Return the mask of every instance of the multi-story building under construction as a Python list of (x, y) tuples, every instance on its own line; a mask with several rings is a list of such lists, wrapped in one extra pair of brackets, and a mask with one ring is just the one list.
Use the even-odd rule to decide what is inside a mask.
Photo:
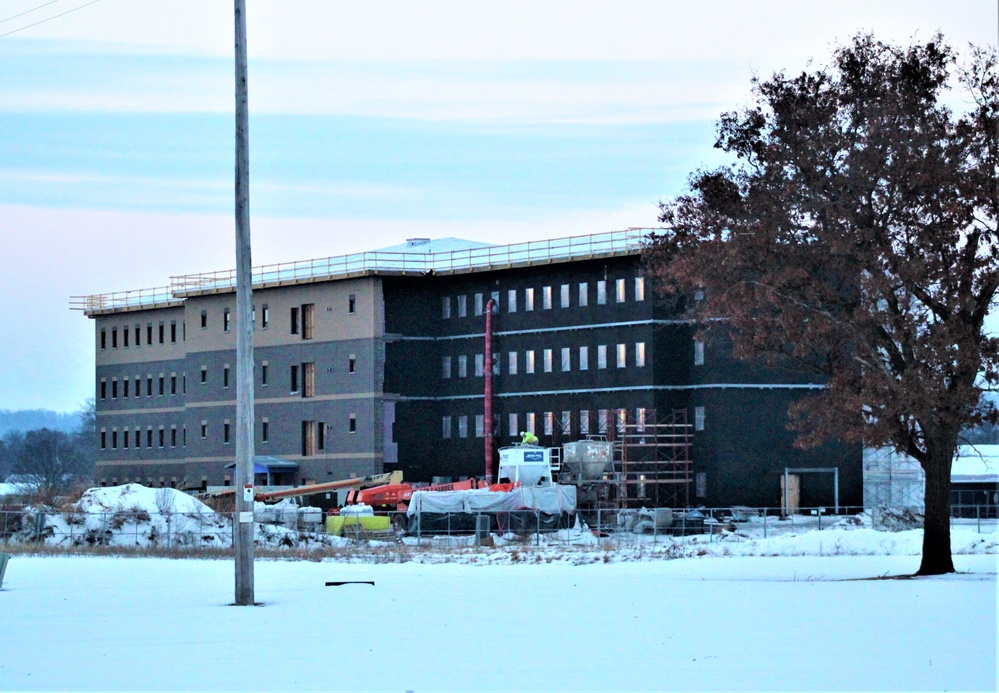
[[(695, 341), (695, 328), (655, 296), (642, 268), (641, 249), (647, 230), (625, 231), (509, 245), (490, 245), (456, 239), (413, 239), (402, 245), (365, 253), (255, 268), (253, 279), (255, 375), (255, 448), (259, 483), (274, 485), (320, 482), (399, 469), (413, 482), (484, 474), (484, 373), (491, 367), (493, 430), (498, 445), (513, 443), (527, 429), (551, 446), (596, 435), (618, 441), (618, 462), (631, 466), (632, 500), (650, 504), (779, 506), (788, 468), (794, 470), (796, 501), (804, 506), (826, 504), (861, 505), (862, 481), (861, 448), (833, 443), (808, 451), (795, 450), (785, 421), (788, 404), (820, 385), (795, 372), (758, 367), (729, 359), (725, 347)], [(173, 277), (168, 288), (83, 296), (75, 301), (95, 323), (98, 483), (109, 485), (133, 481), (191, 489), (231, 484), (235, 442), (235, 271)], [(485, 313), (491, 305), (492, 364), (485, 361)], [(836, 469), (834, 475), (799, 471)]]

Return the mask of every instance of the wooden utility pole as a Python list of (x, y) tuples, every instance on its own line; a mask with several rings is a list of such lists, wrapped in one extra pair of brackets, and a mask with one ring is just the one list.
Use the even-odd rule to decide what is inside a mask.
[(253, 543), (254, 537), (253, 507), (254, 453), (253, 431), (254, 427), (252, 277), (249, 207), (248, 129), (248, 102), (245, 0), (235, 0), (235, 65), (236, 131), (235, 202), (237, 270), (236, 309), (236, 392), (237, 400), (235, 446), (236, 521), (234, 525), (235, 575), (235, 605), (254, 605)]

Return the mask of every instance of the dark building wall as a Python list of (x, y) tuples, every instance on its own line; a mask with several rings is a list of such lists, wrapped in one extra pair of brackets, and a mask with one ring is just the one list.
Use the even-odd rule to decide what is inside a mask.
[[(705, 388), (690, 392), (690, 408), (704, 407), (704, 429), (694, 433), (693, 456), (695, 473), (706, 474), (706, 496), (697, 499), (708, 506), (748, 505), (759, 507), (779, 507), (781, 503), (781, 477), (786, 467), (839, 468), (839, 505), (862, 506), (863, 484), (860, 446), (831, 442), (810, 450), (797, 450), (793, 445), (795, 434), (787, 429), (787, 407), (807, 391), (784, 388), (751, 388)], [(801, 475), (801, 507), (833, 506), (832, 474), (810, 474)]]

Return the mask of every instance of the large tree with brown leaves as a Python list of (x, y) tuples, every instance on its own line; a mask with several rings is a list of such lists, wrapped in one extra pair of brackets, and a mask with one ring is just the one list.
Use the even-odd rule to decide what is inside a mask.
[[(790, 77), (782, 73), (753, 83), (754, 100), (745, 110), (721, 116), (716, 146), (734, 156), (733, 165), (692, 175), (690, 193), (660, 205), (664, 231), (651, 237), (646, 255), (647, 267), (665, 292), (675, 294), (701, 288), (705, 299), (691, 304), (708, 333), (717, 325), (732, 337), (737, 357), (794, 359), (823, 375), (828, 386), (792, 407), (790, 420), (805, 447), (833, 436), (876, 446), (889, 445), (919, 461), (925, 472), (925, 529), (920, 575), (953, 572), (950, 539), (950, 469), (962, 427), (997, 417), (994, 406), (981, 404), (982, 389), (999, 383), (999, 340), (985, 329), (986, 316), (996, 304), (999, 281), (999, 134), (999, 83), (995, 51), (972, 49), (963, 67), (940, 35), (925, 43), (898, 48), (863, 34), (834, 52), (831, 66)], [(958, 114), (943, 102), (947, 93), (957, 94)]]

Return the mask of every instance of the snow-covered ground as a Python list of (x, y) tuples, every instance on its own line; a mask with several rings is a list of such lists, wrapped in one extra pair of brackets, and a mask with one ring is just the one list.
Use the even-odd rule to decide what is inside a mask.
[[(959, 574), (925, 579), (871, 580), (858, 578), (912, 573), (919, 559), (911, 556), (706, 557), (576, 565), (553, 563), (497, 566), (258, 561), (254, 572), (258, 607), (233, 607), (232, 561), (81, 557), (13, 557), (0, 596), (0, 690), (549, 690), (996, 690), (996, 555), (956, 556)], [(376, 585), (324, 586), (338, 580), (372, 580)]]
[[(880, 579), (911, 574), (918, 567), (922, 530), (874, 531), (867, 516), (831, 519), (820, 532), (801, 517), (767, 524), (741, 523), (732, 531), (678, 538), (623, 533), (599, 538), (584, 527), (538, 536), (492, 536), (493, 547), (474, 547), (472, 537), (407, 538), (400, 542), (325, 539), (343, 551), (326, 560), (257, 560), (255, 572), (257, 607), (232, 607), (234, 574), (232, 560), (14, 555), (0, 594), (0, 690), (391, 690), (997, 690), (997, 535), (994, 525), (954, 524), (952, 542), (958, 574), (934, 578)], [(229, 521), (182, 494), (131, 485), (89, 492), (75, 510), (47, 515), (48, 545), (69, 546), (63, 532), (85, 532), (112, 546), (161, 546), (166, 532), (176, 545), (226, 547), (231, 541)], [(257, 527), (257, 542), (272, 545), (301, 534), (274, 523)], [(327, 581), (375, 581), (375, 585), (326, 586)]]

